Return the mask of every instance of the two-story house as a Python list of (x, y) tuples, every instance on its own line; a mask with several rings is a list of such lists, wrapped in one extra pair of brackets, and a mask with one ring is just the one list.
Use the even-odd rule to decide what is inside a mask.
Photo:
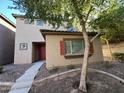
[[(13, 14), (13, 15), (16, 19), (16, 31), (15, 48), (15, 56), (14, 63), (17, 64), (30, 63), (40, 60), (45, 60), (45, 45), (44, 41), (45, 43), (43, 36), (41, 35), (39, 30), (42, 29), (56, 30), (55, 29), (54, 27), (53, 29), (53, 26), (49, 24), (44, 22), (43, 20), (37, 19), (33, 21), (29, 20), (31, 19), (26, 19), (25, 17), (21, 15)], [(58, 30), (63, 30), (67, 31), (65, 30), (68, 30), (63, 27), (59, 27), (61, 28), (58, 28)], [(43, 51), (44, 49), (44, 53)]]
[[(84, 44), (83, 37), (81, 33), (82, 32), (75, 32), (76, 29), (68, 29), (63, 26), (62, 26), (57, 29), (53, 28), (53, 26), (46, 22), (46, 24), (43, 20), (37, 19), (36, 19), (33, 21), (24, 17), (25, 16), (19, 15), (13, 14), (13, 15), (16, 19), (16, 30), (15, 49), (15, 56), (14, 63), (17, 64), (22, 64), (35, 62), (41, 60), (46, 60), (47, 66), (47, 68), (51, 68), (57, 66), (61, 66), (74, 64), (78, 64), (82, 63), (83, 58)], [(99, 36), (93, 43), (93, 48), (91, 49), (95, 51), (92, 53), (93, 56), (91, 57), (90, 57), (90, 61), (103, 61), (103, 58), (101, 44)], [(89, 36), (92, 37), (97, 34), (93, 32), (89, 32)], [(90, 56), (92, 55), (90, 53)], [(40, 32), (41, 30), (41, 34)]]

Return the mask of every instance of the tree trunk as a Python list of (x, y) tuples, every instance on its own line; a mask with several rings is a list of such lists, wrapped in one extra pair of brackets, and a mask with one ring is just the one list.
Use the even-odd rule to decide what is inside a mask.
[(106, 38), (101, 37), (101, 39), (102, 39), (106, 42), (109, 52), (111, 61), (112, 59), (112, 52), (109, 42)]
[(108, 48), (110, 54), (110, 58), (112, 61), (112, 53), (110, 45), (108, 40), (106, 40), (106, 41)]
[(82, 67), (80, 80), (79, 89), (80, 90), (84, 92), (87, 92), (86, 82), (87, 70), (88, 59), (90, 44), (89, 40), (85, 27), (86, 26), (82, 26), (82, 31), (84, 32), (82, 32), (85, 44), (84, 56), (83, 61)]

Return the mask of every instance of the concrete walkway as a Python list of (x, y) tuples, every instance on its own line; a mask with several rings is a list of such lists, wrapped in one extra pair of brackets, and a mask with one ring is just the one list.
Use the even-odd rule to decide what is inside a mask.
[(43, 62), (44, 61), (40, 61), (33, 64), (35, 65), (32, 66), (26, 71), (25, 72), (21, 77), (17, 79), (15, 84), (12, 86), (10, 91), (8, 92), (11, 93), (28, 93), (32, 85), (33, 81), (35, 77), (38, 72), (39, 69), (45, 61)]

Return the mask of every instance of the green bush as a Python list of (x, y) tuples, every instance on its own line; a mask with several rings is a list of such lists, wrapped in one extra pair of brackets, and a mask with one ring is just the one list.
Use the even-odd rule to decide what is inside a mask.
[(3, 70), (3, 66), (0, 66), (0, 72), (1, 74)]
[(120, 62), (124, 62), (124, 53), (113, 53), (113, 57), (114, 59), (119, 61)]

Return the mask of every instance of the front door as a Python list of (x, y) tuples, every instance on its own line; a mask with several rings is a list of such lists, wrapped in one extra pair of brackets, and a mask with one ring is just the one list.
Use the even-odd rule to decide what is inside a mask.
[(40, 51), (39, 55), (40, 53), (40, 60), (46, 60), (46, 48), (45, 43), (43, 44), (41, 44), (39, 48), (39, 53)]

